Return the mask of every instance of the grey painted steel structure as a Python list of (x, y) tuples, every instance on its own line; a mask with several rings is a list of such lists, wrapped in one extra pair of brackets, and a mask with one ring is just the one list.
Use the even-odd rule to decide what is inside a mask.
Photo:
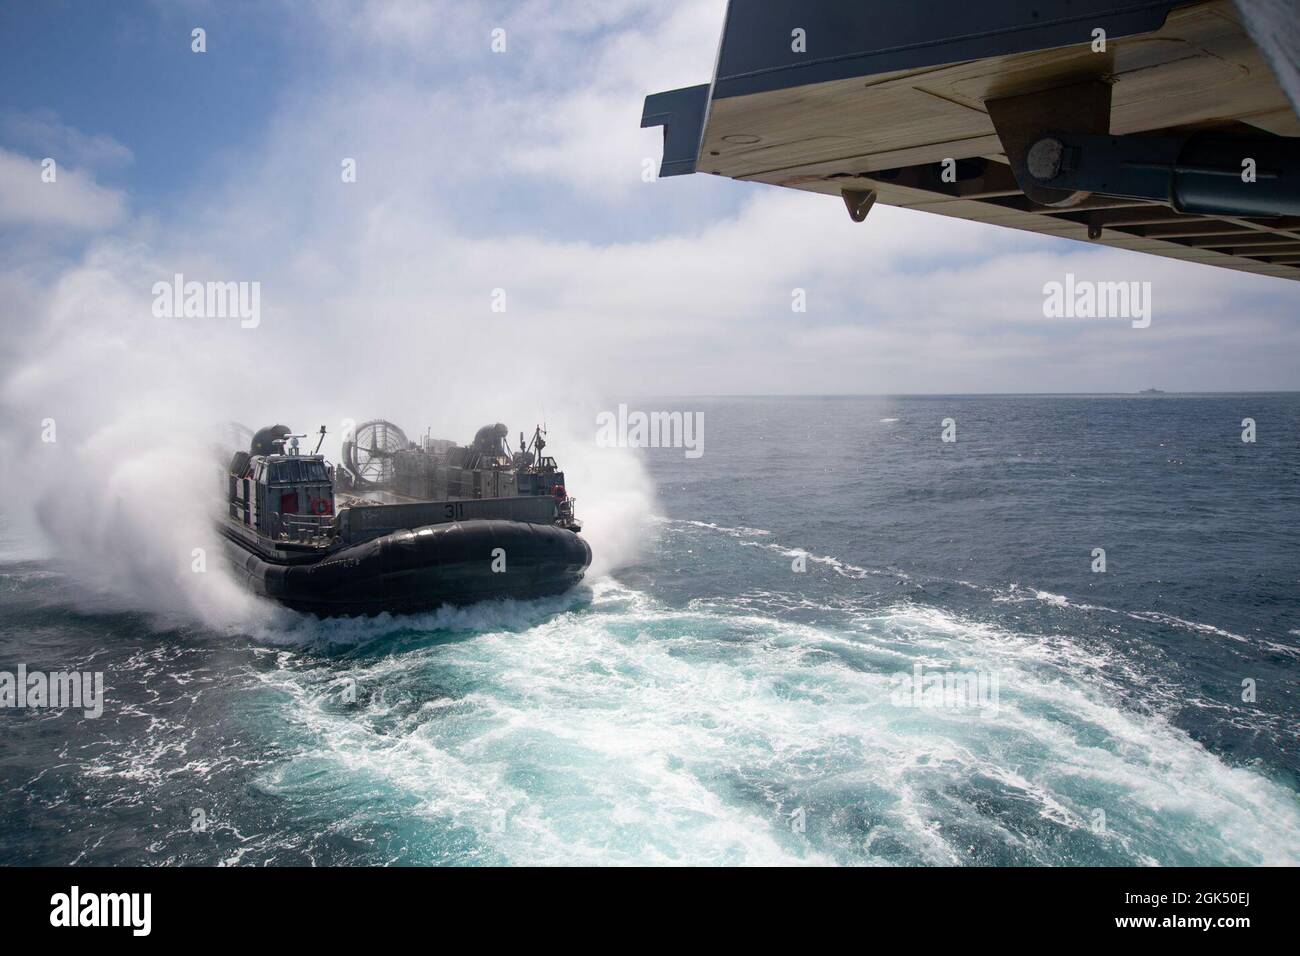
[[(1158, 31), (1172, 11), (1187, 0), (1124, 2), (1113, 0), (931, 0), (927, 2), (809, 2), (798, 0), (734, 0), (728, 5), (713, 82), (650, 95), (645, 99), (641, 127), (664, 127), (662, 177), (695, 173), (712, 103), (727, 98), (1077, 44), (1098, 27), (1111, 39)], [(1175, 211), (1244, 216), (1300, 215), (1300, 138), (1275, 137), (1251, 142), (1208, 134), (1174, 140), (1140, 136), (1086, 138), (1067, 128), (1050, 139), (1067, 150), (1067, 167), (1050, 178), (1021, 184), (1029, 195), (1037, 184), (1080, 189), (1100, 195), (1166, 201)], [(1300, 69), (1289, 57), (1300, 48), (1300, 4), (1238, 1), (1238, 8), (1252, 35), (1270, 59), (1289, 97), (1300, 111)], [(1239, 179), (1241, 154), (1267, 156), (1268, 169), (1245, 189)], [(793, 27), (817, 38), (816, 53), (796, 51), (790, 41)], [(850, 212), (858, 222), (867, 214), (850, 205)]]

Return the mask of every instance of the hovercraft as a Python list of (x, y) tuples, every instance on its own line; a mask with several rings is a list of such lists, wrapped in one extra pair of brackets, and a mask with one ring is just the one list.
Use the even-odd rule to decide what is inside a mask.
[[(344, 465), (336, 470), (319, 453), (299, 454), (299, 436), (281, 424), (261, 429), (253, 437), (248, 451), (234, 452), (226, 474), (228, 513), (218, 522), (235, 575), (254, 591), (294, 609), (323, 616), (411, 612), (496, 598), (524, 599), (560, 593), (580, 582), (593, 557), (554, 459), (540, 454), (546, 444), (541, 427), (512, 454), (506, 446), (504, 425), (485, 426), (468, 447), (429, 438), (413, 444), (397, 426), (378, 420), (363, 424), (344, 444)], [(348, 491), (335, 492), (336, 481)]]

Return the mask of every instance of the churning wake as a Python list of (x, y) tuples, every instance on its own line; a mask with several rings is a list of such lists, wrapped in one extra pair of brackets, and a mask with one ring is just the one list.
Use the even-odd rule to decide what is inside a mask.
[[(1252, 769), (1230, 766), (1158, 715), (1125, 705), (1125, 685), (1146, 679), (1125, 658), (1079, 647), (1066, 635), (1021, 634), (910, 601), (872, 609), (844, 601), (822, 606), (815, 622), (789, 620), (785, 596), (752, 591), (732, 599), (696, 599), (674, 607), (607, 577), (570, 599), (445, 612), (420, 620), (334, 624), (330, 640), (351, 640), (359, 650), (328, 662), (287, 649), (260, 677), (259, 698), (274, 702), (279, 734), (295, 739), (294, 756), (259, 776), (258, 785), (277, 797), (349, 820), (377, 801), (403, 809), (410, 859), (432, 862), (692, 864), (870, 863), (889, 864), (1295, 864), (1300, 816), (1293, 793)], [(994, 711), (898, 706), (897, 684), (917, 666), (997, 674), (999, 692)], [(696, 523), (683, 533), (731, 532)], [(370, 653), (379, 641), (392, 641), (392, 653)], [(765, 533), (743, 528), (741, 539)]]

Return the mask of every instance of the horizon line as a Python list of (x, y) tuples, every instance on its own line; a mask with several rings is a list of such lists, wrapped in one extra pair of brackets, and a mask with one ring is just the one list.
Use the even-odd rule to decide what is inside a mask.
[(1152, 395), (1177, 396), (1290, 395), (1300, 395), (1300, 389), (1252, 389), (1248, 390), (1206, 390), (1190, 391), (1160, 390), (1153, 393), (1140, 391), (1016, 392), (858, 392), (828, 393), (804, 392), (770, 393), (641, 393), (639, 397), (668, 398), (915, 398), (938, 397), (1141, 397)]

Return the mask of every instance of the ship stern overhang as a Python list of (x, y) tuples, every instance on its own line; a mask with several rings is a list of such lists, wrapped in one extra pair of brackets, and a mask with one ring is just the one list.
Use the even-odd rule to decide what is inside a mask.
[[(1012, 0), (915, 4), (748, 0), (729, 4), (712, 82), (647, 96), (640, 125), (664, 127), (663, 177), (701, 172), (839, 197), (859, 222), (876, 202), (1274, 276), (1300, 279), (1300, 84), (1291, 55), (1300, 49), (1300, 12), (1293, 4), (1098, 0), (1048, 0), (1030, 5)], [(1245, 159), (1259, 173), (1246, 182)]]

